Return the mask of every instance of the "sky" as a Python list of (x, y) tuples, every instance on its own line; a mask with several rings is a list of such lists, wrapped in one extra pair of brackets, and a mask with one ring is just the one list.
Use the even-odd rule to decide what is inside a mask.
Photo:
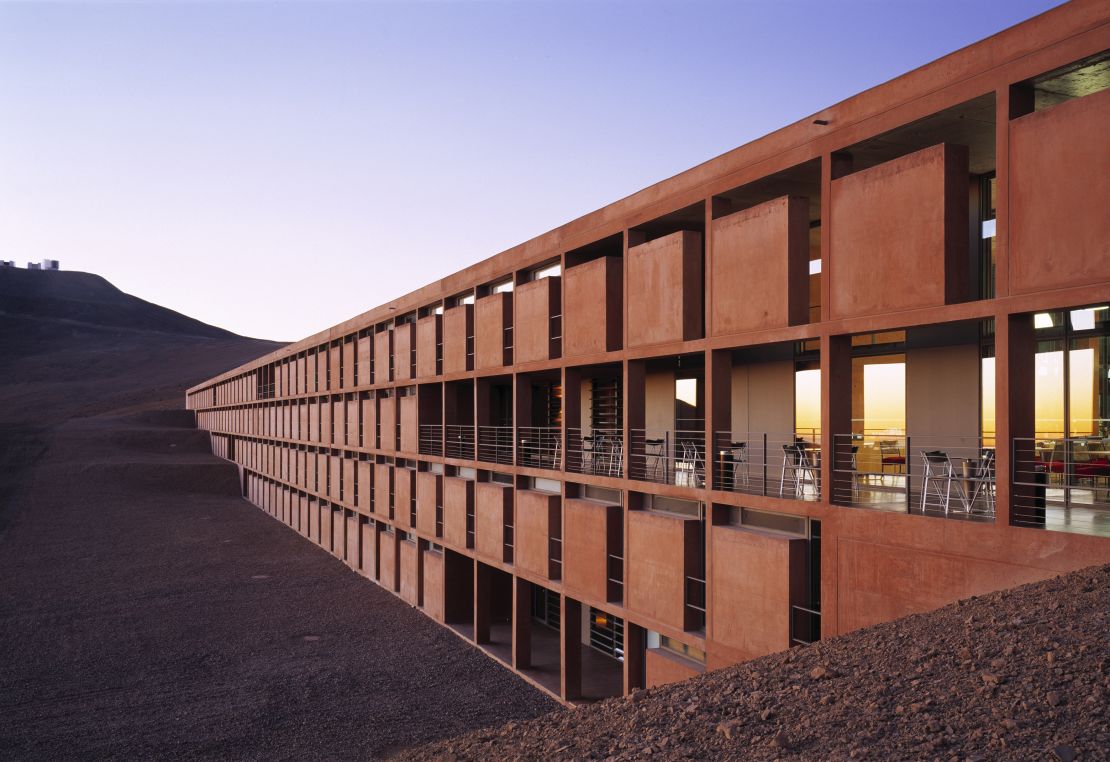
[(99, 273), (125, 291), (244, 335), (280, 340), (297, 340), (379, 305), (1059, 4), (1042, 0), (790, 0), (635, 2), (631, 0), (302, 2), (0, 2), (0, 260), (59, 259), (63, 269)]

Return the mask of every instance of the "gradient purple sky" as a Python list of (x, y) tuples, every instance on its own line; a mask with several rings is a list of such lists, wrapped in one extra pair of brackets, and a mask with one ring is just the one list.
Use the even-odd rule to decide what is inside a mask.
[(1059, 4), (1044, 0), (765, 0), (761, 2), (534, 2), (0, 2), (0, 259), (61, 259), (63, 268), (99, 273), (130, 293), (247, 335), (291, 341), (334, 324)]

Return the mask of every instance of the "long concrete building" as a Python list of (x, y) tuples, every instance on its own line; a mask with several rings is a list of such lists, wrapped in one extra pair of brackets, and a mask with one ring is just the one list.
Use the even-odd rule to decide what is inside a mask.
[(239, 465), (246, 499), (565, 702), (587, 701), (652, 686), (954, 601), (1110, 559), (1110, 4), (1102, 0), (1075, 0), (331, 328), (189, 389), (186, 398), (219, 455)]

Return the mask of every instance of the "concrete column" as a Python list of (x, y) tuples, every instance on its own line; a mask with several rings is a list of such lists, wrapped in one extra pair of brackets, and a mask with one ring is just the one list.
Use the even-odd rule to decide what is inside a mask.
[(646, 631), (641, 627), (625, 620), (625, 635), (623, 673), (623, 693), (627, 695), (637, 689), (644, 687), (644, 664), (646, 640)]
[(581, 697), (582, 657), (582, 606), (580, 602), (563, 595), (561, 599), (561, 626), (560, 630), (561, 678), (560, 694), (563, 700), (573, 700)]
[(485, 644), (490, 642), (491, 571), (489, 567), (479, 562), (474, 563), (474, 603), (473, 607), (474, 623), (474, 641), (479, 644)]
[(1021, 519), (1023, 524), (1044, 522), (1044, 509), (1032, 509), (1035, 494), (1032, 487), (1016, 487), (1012, 480), (1014, 460), (1019, 461), (1021, 472), (1019, 481), (1028, 482), (1032, 480), (1031, 466), (1035, 455), (1033, 438), (1035, 434), (1035, 362), (1036, 341), (1032, 314), (1001, 315), (996, 316), (996, 368), (996, 523), (1001, 526), (1012, 524), (1014, 503), (1024, 506)]
[[(847, 471), (837, 473), (836, 469), (839, 464), (846, 468), (850, 458), (850, 440), (840, 439), (841, 452), (837, 452), (836, 436), (851, 434), (852, 392), (851, 339), (847, 336), (821, 336), (821, 379), (823, 404), (822, 413), (822, 454), (821, 471), (823, 500), (830, 503), (834, 502), (834, 497), (851, 495), (852, 477)], [(837, 457), (841, 458), (842, 464), (837, 463)]]
[(532, 583), (514, 576), (513, 581), (512, 640), (512, 662), (513, 668), (518, 670), (530, 668), (531, 664), (531, 650), (532, 620), (531, 616), (532, 600)]

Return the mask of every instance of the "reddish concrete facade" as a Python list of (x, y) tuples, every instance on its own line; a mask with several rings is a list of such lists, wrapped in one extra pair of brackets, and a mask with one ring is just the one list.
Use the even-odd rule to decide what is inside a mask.
[[(188, 389), (187, 402), (219, 454), (241, 466), (245, 498), (388, 589), (491, 652), (499, 624), (510, 624), (514, 667), (566, 701), (580, 700), (610, 667), (610, 695), (664, 682), (1023, 582), (1110, 560), (1110, 541), (1103, 532), (1044, 521), (1045, 491), (1021, 475), (1032, 456), (1037, 314), (1087, 312), (1110, 302), (1109, 153), (1110, 83), (1102, 82), (1110, 39), (1106, 3), (1077, 0), (852, 98), (311, 337)], [(906, 442), (901, 474), (861, 481), (864, 434), (855, 428), (860, 343), (902, 334), (941, 339), (924, 348), (935, 355), (960, 342), (973, 374), (970, 403), (953, 414), (951, 394), (932, 394), (946, 370), (935, 364), (907, 380), (907, 435), (927, 442), (928, 425), (970, 423), (977, 451), (982, 443), (979, 415), (992, 412), (990, 513), (913, 511), (922, 458)], [(559, 684), (542, 682), (529, 664), (540, 660), (540, 626), (558, 626)], [(819, 408), (803, 442), (795, 384), (809, 370), (819, 370)], [(900, 510), (872, 510), (854, 497), (884, 480), (907, 486)], [(990, 360), (993, 392), (981, 396), (979, 366)], [(908, 375), (918, 345), (902, 341)]]

